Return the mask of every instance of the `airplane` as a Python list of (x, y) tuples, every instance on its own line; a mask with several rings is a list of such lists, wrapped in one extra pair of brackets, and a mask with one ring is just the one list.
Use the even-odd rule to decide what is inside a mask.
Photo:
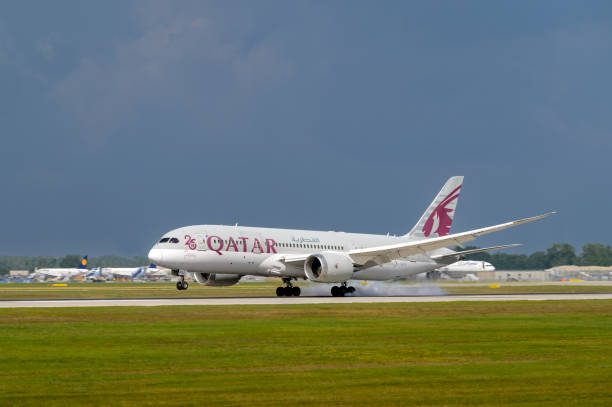
[(89, 281), (108, 281), (116, 279), (127, 279), (132, 280), (144, 278), (145, 276), (152, 275), (160, 271), (155, 264), (150, 264), (149, 266), (143, 267), (117, 268), (107, 267), (91, 269), (89, 273), (84, 278)]
[(45, 281), (67, 281), (72, 278), (82, 274), (86, 274), (88, 272), (87, 267), (87, 255), (81, 259), (80, 265), (76, 268), (50, 268), (36, 269), (32, 275), (37, 279), (41, 279)]
[(449, 179), (412, 229), (404, 236), (361, 234), (330, 231), (317, 231), (217, 225), (199, 225), (182, 227), (169, 231), (153, 246), (148, 254), (149, 261), (171, 269), (172, 275), (180, 277), (176, 288), (183, 291), (189, 287), (184, 279), (185, 273), (192, 273), (199, 284), (210, 286), (229, 286), (237, 283), (242, 276), (249, 275), (280, 278), (285, 286), (279, 286), (276, 290), (277, 296), (299, 296), (302, 290), (292, 282), (303, 280), (319, 283), (338, 283), (331, 288), (331, 296), (343, 296), (354, 292), (356, 288), (347, 284), (352, 280), (401, 280), (454, 263), (468, 254), (515, 246), (505, 245), (471, 250), (457, 251), (446, 248), (471, 241), (482, 235), (509, 228), (548, 217), (555, 212), (458, 233), (450, 234), (451, 227), (464, 176), (454, 176)]
[[(485, 271), (496, 271), (495, 267), (490, 263), (485, 261), (461, 260), (460, 261), (441, 267), (425, 274), (425, 278), (430, 279), (438, 279), (442, 277), (458, 279), (464, 278), (469, 274)], [(517, 245), (511, 245), (514, 246), (519, 246)]]
[(470, 273), (482, 271), (496, 271), (495, 267), (490, 263), (485, 261), (463, 260), (464, 261), (459, 261), (443, 267), (439, 268), (438, 271), (451, 273), (455, 272), (462, 273)]

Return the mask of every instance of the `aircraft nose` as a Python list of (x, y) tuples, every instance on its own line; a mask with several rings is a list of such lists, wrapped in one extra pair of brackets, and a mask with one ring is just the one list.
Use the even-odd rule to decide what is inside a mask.
[(154, 248), (153, 247), (148, 254), (148, 258), (151, 263), (157, 264), (162, 262), (163, 260), (163, 251), (159, 249)]

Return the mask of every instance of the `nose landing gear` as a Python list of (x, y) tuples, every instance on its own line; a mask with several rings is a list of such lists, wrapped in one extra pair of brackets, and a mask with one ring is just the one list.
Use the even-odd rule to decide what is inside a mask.
[(296, 286), (293, 286), (290, 279), (283, 279), (283, 283), (287, 285), (284, 287), (281, 286), (276, 289), (276, 295), (280, 297), (283, 296), (300, 296), (301, 292), (300, 288)]
[(176, 286), (178, 290), (187, 290), (189, 286), (187, 281), (185, 281), (184, 276), (185, 275), (180, 275), (181, 279), (176, 283)]

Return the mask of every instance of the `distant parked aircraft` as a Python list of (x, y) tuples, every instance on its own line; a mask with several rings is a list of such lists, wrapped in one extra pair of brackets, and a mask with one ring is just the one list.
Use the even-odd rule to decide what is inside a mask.
[(48, 268), (36, 269), (33, 274), (33, 277), (39, 280), (48, 281), (66, 281), (77, 276), (86, 274), (88, 270), (87, 269), (87, 255), (81, 259), (80, 265), (76, 268)]
[(161, 271), (155, 264), (151, 264), (147, 266), (126, 268), (100, 267), (89, 270), (91, 271), (84, 277), (88, 281), (109, 281), (119, 279), (130, 279), (128, 280), (144, 279), (147, 277), (153, 276)]
[(465, 275), (471, 274), (475, 277), (474, 273), (478, 272), (489, 271), (495, 271), (495, 267), (491, 263), (483, 261), (463, 260), (465, 261), (459, 261), (443, 267), (437, 269), (437, 271), (448, 276), (452, 278), (458, 279), (467, 277)]

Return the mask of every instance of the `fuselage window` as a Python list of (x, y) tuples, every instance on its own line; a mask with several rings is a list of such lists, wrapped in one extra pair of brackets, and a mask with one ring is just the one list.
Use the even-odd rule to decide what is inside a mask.
[(158, 242), (160, 243), (164, 243), (168, 242), (170, 238), (163, 238)]
[(171, 243), (175, 243), (173, 244), (179, 243), (179, 239), (175, 237), (172, 238), (168, 241)]

